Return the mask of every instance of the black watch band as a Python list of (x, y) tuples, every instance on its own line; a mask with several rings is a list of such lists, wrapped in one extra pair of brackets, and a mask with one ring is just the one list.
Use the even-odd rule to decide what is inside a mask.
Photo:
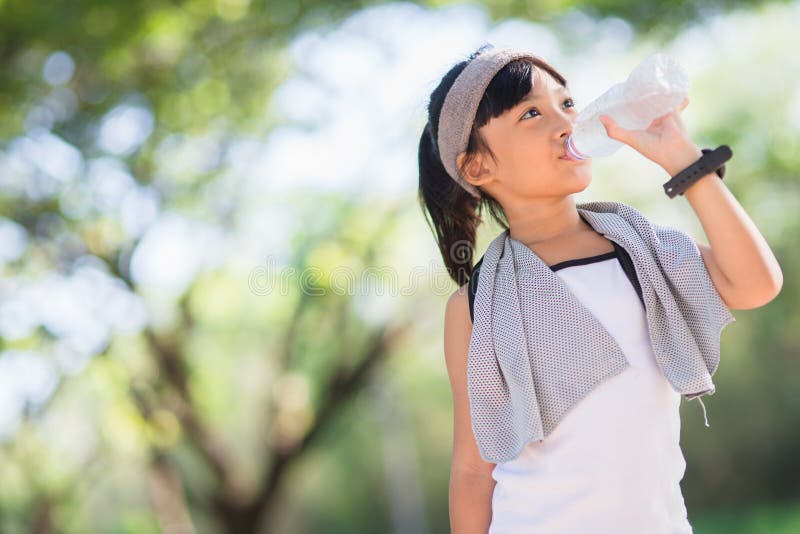
[(678, 195), (683, 195), (685, 190), (697, 180), (706, 175), (715, 171), (720, 178), (724, 178), (725, 168), (724, 163), (732, 158), (732, 151), (728, 145), (722, 145), (713, 150), (709, 149), (702, 149), (703, 155), (695, 162), (680, 172), (663, 185), (665, 192), (671, 199)]

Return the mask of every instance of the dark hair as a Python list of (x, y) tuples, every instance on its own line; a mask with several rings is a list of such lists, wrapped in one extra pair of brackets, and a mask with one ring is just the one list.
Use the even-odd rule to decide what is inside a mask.
[[(438, 127), (440, 114), (447, 92), (468, 63), (492, 45), (484, 45), (449, 70), (432, 93), (428, 105), (428, 120), (421, 135), (418, 152), (419, 172), (419, 201), (428, 224), (433, 232), (448, 272), (453, 280), (460, 286), (468, 282), (473, 270), (472, 258), (476, 242), (477, 227), (483, 220), (481, 215), (485, 206), (494, 220), (505, 229), (509, 229), (507, 217), (500, 203), (478, 187), (482, 198), (475, 198), (449, 175), (442, 164), (438, 149)], [(465, 169), (471, 160), (479, 153), (487, 154), (496, 161), (495, 156), (479, 132), (479, 128), (518, 104), (531, 91), (533, 68), (538, 67), (547, 72), (563, 86), (567, 87), (566, 79), (544, 60), (536, 58), (521, 58), (509, 62), (491, 80), (478, 107), (461, 168)]]

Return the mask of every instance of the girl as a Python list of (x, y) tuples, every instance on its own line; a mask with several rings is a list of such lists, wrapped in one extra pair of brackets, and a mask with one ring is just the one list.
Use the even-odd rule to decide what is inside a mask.
[[(679, 395), (692, 399), (712, 392), (721, 328), (735, 320), (728, 310), (753, 308), (765, 304), (780, 292), (782, 273), (767, 244), (721, 182), (724, 167), (682, 186), (721, 258), (679, 230), (654, 225), (634, 209), (619, 202), (574, 203), (573, 194), (584, 190), (591, 181), (591, 160), (574, 161), (567, 155), (565, 143), (577, 114), (566, 80), (551, 65), (531, 53), (487, 46), (452, 67), (431, 95), (427, 122), (419, 143), (420, 200), (449, 273), (460, 287), (448, 300), (445, 315), (445, 357), (454, 400), (454, 434), (449, 501), (453, 533), (691, 532), (679, 484), (686, 467), (679, 443)], [(625, 142), (675, 176), (705, 155), (689, 139), (679, 114), (689, 102), (656, 120), (644, 131), (626, 131), (608, 117), (601, 118), (609, 136)], [(485, 208), (504, 229), (473, 269), (472, 256), (481, 210)]]

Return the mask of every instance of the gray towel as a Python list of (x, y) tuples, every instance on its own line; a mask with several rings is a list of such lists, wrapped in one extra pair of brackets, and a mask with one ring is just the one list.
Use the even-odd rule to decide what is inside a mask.
[[(516, 458), (530, 440), (546, 438), (570, 409), (604, 380), (625, 370), (630, 365), (616, 341), (561, 280), (529, 247), (512, 238), (506, 229), (492, 241), (484, 255), (475, 299), (474, 322), (469, 346), (467, 378), (473, 431), (483, 460), (498, 463)], [(735, 319), (715, 288), (698, 249), (689, 235), (677, 229), (651, 223), (638, 210), (621, 202), (595, 201), (576, 205), (578, 211), (595, 230), (624, 248), (632, 259), (643, 293), (647, 323), (658, 367), (675, 390), (690, 400), (716, 391), (711, 378), (718, 366), (721, 330)]]

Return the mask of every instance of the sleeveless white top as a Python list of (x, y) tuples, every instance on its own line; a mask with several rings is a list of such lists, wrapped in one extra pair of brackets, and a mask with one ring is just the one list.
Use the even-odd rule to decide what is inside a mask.
[(569, 411), (546, 440), (531, 440), (515, 460), (496, 464), (492, 474), (496, 482), (492, 500), (492, 520), (488, 534), (654, 533), (692, 533), (680, 486), (686, 465), (680, 446), (680, 394), (672, 388), (657, 366), (650, 342), (644, 307), (613, 251), (605, 254), (560, 263), (551, 267), (575, 296), (600, 322), (618, 343), (631, 365), (626, 370), (603, 381)]

